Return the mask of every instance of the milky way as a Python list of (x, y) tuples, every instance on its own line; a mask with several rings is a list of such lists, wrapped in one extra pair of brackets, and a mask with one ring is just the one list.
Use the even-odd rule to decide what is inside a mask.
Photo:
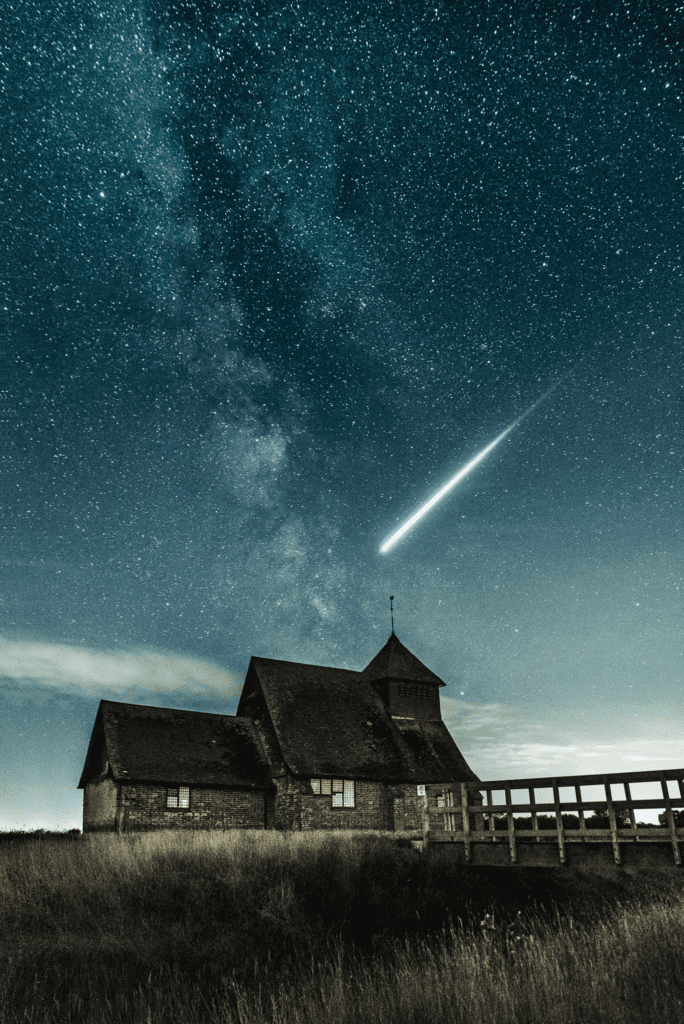
[[(640, 700), (666, 699), (684, 680), (682, 644), (682, 325), (684, 206), (682, 11), (676, 5), (498, 2), (260, 2), (25, 1), (3, 9), (0, 211), (2, 485), (0, 631), (13, 641), (13, 679), (19, 643), (29, 644), (33, 679), (36, 643), (108, 652), (149, 650), (217, 665), (232, 677), (244, 673), (250, 654), (362, 668), (387, 638), (387, 595), (395, 594), (401, 640), (470, 702), (530, 703), (556, 712), (572, 698), (583, 709), (618, 705), (626, 723), (645, 720)], [(582, 370), (460, 485), (455, 514), (430, 517), (390, 559), (379, 558), (377, 542), (453, 473), (454, 453), (480, 451), (556, 377), (585, 356)], [(511, 753), (526, 763), (528, 734)]]

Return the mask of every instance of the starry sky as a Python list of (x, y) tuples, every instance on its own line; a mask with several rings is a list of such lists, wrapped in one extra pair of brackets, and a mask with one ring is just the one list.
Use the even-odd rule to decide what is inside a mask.
[[(442, 692), (443, 717), (481, 779), (677, 767), (684, 764), (683, 515), (684, 4), (582, 2), (359, 0), (11, 0), (3, 9), (0, 97), (0, 430), (0, 756), (3, 780), (0, 828), (79, 828), (83, 795), (76, 789), (100, 698), (233, 713), (251, 655), (362, 669), (388, 639), (392, 593), (398, 637), (449, 685)], [(555, 390), (387, 555), (379, 546), (412, 512), (556, 383)]]

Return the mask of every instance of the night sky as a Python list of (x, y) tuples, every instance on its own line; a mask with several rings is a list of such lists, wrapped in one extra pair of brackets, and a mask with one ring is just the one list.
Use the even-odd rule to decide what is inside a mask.
[[(674, 4), (405, 0), (310, 2), (12, 0), (3, 7), (0, 160), (1, 389), (0, 518), (1, 828), (79, 828), (83, 795), (76, 789), (100, 698), (233, 713), (250, 655), (362, 669), (388, 639), (392, 593), (397, 636), (449, 685), (441, 692), (444, 717), (474, 771), (484, 778), (678, 767), (684, 763), (683, 474), (684, 5)], [(558, 381), (556, 389), (387, 555), (379, 545), (421, 504)]]

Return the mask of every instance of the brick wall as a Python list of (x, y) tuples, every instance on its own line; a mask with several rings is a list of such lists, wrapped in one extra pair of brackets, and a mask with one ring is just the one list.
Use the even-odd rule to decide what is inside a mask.
[(423, 798), (417, 796), (417, 784), (404, 784), (390, 787), (393, 806), (394, 830), (398, 832), (403, 831), (422, 831), (423, 825), (423, 817), (422, 808)]
[(110, 778), (99, 778), (96, 782), (92, 780), (86, 784), (84, 791), (83, 820), (83, 833), (102, 830), (109, 831), (115, 829), (117, 804), (117, 784)]
[[(461, 798), (460, 785), (452, 783), (439, 783), (426, 786), (430, 831), (455, 830), (460, 831), (462, 827), (462, 815), (460, 807)], [(482, 831), (484, 828), (483, 817), (470, 815), (470, 830)], [(471, 803), (473, 798), (471, 793)]]
[(276, 788), (273, 819), (269, 818), (269, 827), (284, 831), (299, 831), (301, 827), (301, 804), (302, 786), (300, 782), (289, 774), (284, 774), (274, 777)]
[[(284, 830), (334, 829), (342, 830), (365, 829), (402, 832), (423, 832), (423, 797), (418, 795), (416, 783), (387, 784), (383, 782), (355, 781), (355, 808), (333, 807), (331, 795), (314, 794), (309, 779), (299, 779), (289, 776), (276, 780), (277, 786), (275, 827)], [(449, 822), (456, 830), (461, 828), (461, 816), (459, 806), (460, 788), (452, 782), (426, 785), (431, 829), (441, 830), (445, 825), (445, 814), (453, 815)], [(453, 794), (453, 805), (449, 805), (449, 791)], [(482, 829), (481, 818), (476, 826)], [(476, 827), (474, 818), (470, 827)]]
[(355, 781), (355, 808), (333, 808), (331, 795), (314, 795), (307, 779), (300, 787), (304, 791), (300, 796), (302, 829), (335, 829), (346, 830), (353, 829), (392, 830), (392, 807), (386, 784), (381, 782)]
[(130, 832), (163, 829), (199, 829), (206, 830), (230, 828), (264, 828), (266, 793), (262, 790), (241, 790), (190, 786), (190, 809), (166, 809), (166, 786), (128, 784), (122, 786), (123, 800), (123, 832)]

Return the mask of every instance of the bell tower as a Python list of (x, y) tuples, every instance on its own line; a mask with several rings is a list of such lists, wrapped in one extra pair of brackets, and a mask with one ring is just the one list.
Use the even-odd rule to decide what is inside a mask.
[(393, 631), (387, 643), (360, 674), (377, 692), (393, 718), (427, 720), (441, 720), (439, 688), (447, 685), (412, 654), (399, 640)]

